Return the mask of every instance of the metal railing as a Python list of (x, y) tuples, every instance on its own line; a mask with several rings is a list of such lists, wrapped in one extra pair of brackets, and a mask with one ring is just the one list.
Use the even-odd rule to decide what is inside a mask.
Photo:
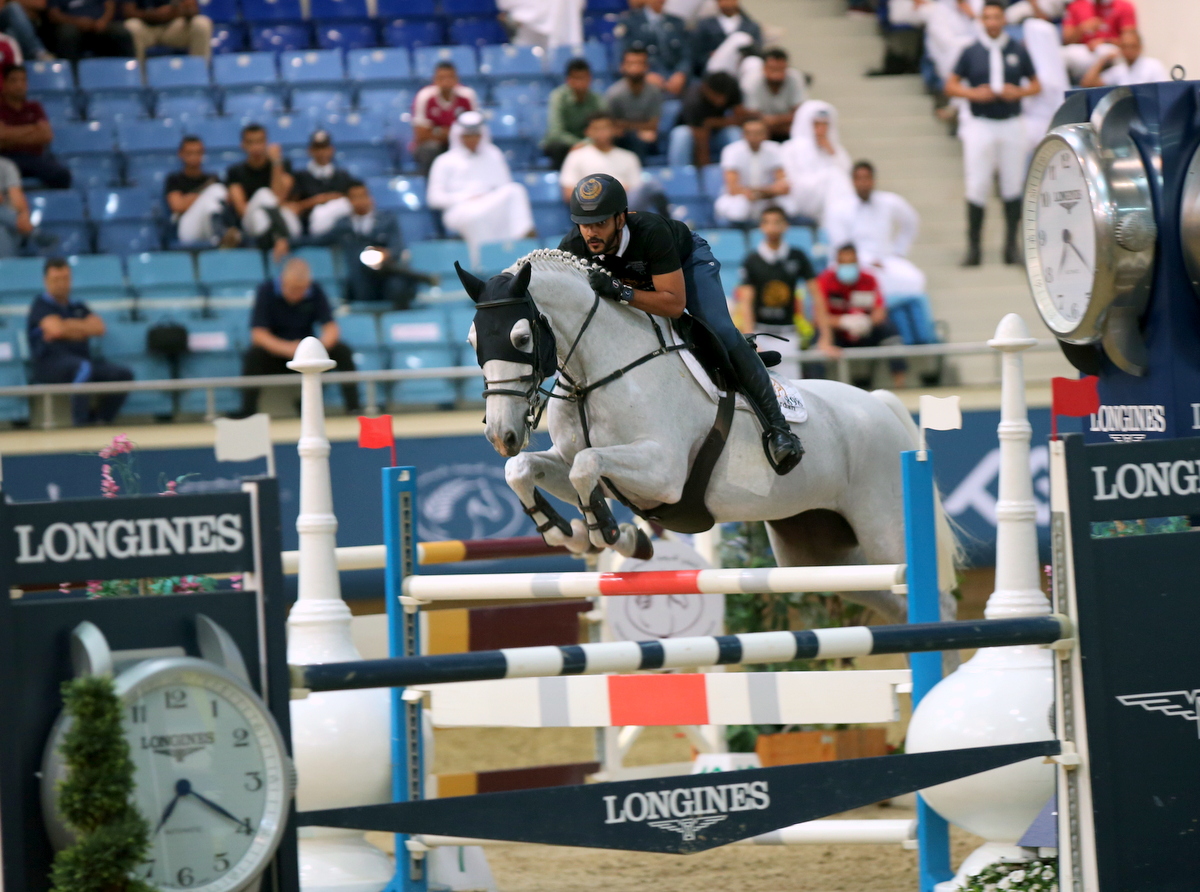
[[(47, 384), (0, 387), (0, 396), (43, 400), (42, 428), (56, 428), (52, 404), (54, 396), (144, 392), (179, 392), (201, 390), (205, 392), (205, 420), (216, 418), (216, 389), (299, 387), (300, 380), (289, 375), (188, 378), (141, 381)], [(789, 357), (803, 364), (818, 363), (834, 366), (836, 380), (850, 382), (850, 362), (932, 357), (995, 356), (995, 352), (984, 342), (963, 342), (959, 343), (848, 348), (835, 360), (812, 348)], [(323, 373), (321, 383), (331, 385), (357, 383), (365, 384), (365, 413), (371, 415), (380, 413), (379, 385), (396, 382), (437, 379), (456, 380), (482, 377), (482, 371), (476, 365), (422, 369), (404, 369)], [(1057, 351), (1055, 339), (1041, 339), (1029, 352)]]

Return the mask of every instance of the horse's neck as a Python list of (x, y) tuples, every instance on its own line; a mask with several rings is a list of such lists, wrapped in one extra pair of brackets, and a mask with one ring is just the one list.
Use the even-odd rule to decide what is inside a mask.
[[(659, 342), (650, 320), (644, 312), (620, 306), (602, 298), (590, 323), (587, 318), (595, 297), (582, 301), (575, 299), (557, 301), (553, 307), (538, 300), (539, 305), (549, 320), (556, 338), (559, 362), (568, 361), (567, 374), (580, 383), (598, 379), (657, 349)], [(667, 337), (668, 320), (656, 318), (655, 322)], [(586, 321), (587, 329), (580, 338), (579, 333)]]

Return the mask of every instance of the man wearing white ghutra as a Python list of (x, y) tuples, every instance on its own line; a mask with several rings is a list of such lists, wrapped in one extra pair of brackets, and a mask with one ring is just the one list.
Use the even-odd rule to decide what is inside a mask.
[(1028, 152), (1021, 113), (1021, 99), (1040, 93), (1041, 88), (1032, 63), (1024, 47), (1005, 34), (1005, 5), (997, 0), (988, 0), (981, 13), (983, 33), (978, 40), (963, 51), (945, 86), (946, 96), (966, 99), (970, 106), (960, 114), (959, 135), (963, 145), (968, 224), (968, 249), (963, 266), (978, 266), (981, 262), (981, 238), (985, 206), (993, 187), (993, 180), (998, 172), (1000, 193), (1005, 206), (1006, 228), (1004, 246), (1004, 263), (1020, 263), (1017, 234)]

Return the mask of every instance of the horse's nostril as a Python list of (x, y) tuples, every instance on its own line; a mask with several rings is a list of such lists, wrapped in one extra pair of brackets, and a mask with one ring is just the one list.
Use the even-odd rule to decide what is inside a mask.
[(517, 436), (511, 431), (505, 433), (504, 438), (504, 443), (507, 448), (511, 450), (517, 445)]

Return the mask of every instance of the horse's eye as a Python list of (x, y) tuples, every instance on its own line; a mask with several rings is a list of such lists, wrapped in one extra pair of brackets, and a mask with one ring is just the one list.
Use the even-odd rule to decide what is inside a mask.
[(520, 335), (515, 338), (515, 346), (522, 348), (528, 346), (530, 343), (531, 339), (529, 335)]

